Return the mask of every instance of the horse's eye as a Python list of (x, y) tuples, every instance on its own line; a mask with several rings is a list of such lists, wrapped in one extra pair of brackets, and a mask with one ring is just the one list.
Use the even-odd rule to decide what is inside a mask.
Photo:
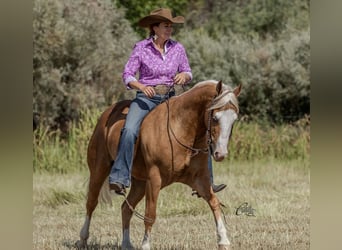
[(219, 119), (215, 116), (212, 117), (214, 118), (212, 118), (214, 122), (218, 122)]

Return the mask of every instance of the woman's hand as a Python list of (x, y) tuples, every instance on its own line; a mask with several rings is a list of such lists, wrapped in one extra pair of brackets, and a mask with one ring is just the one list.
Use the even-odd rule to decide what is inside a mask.
[(146, 86), (137, 81), (133, 81), (129, 83), (129, 86), (132, 88), (137, 89), (143, 92), (147, 97), (151, 98), (156, 94), (154, 88), (150, 86)]
[(189, 79), (189, 75), (187, 73), (183, 72), (182, 73), (178, 73), (174, 78), (174, 83), (179, 85), (181, 84), (185, 84)]
[(144, 86), (140, 89), (147, 97), (151, 98), (156, 94), (154, 88), (150, 86)]

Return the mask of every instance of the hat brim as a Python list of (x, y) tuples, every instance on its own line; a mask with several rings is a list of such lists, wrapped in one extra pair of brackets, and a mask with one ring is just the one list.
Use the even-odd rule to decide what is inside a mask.
[(180, 24), (184, 23), (185, 20), (183, 16), (177, 16), (171, 19), (162, 16), (156, 15), (151, 15), (143, 18), (138, 21), (138, 25), (142, 27), (148, 27), (153, 24), (155, 23), (166, 22), (170, 22), (176, 24)]

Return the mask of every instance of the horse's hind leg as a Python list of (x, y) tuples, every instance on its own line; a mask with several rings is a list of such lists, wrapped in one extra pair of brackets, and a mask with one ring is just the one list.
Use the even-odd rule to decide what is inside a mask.
[(122, 246), (122, 250), (130, 249), (134, 249), (130, 241), (130, 221), (132, 217), (133, 213), (132, 209), (135, 209), (136, 205), (141, 201), (145, 194), (146, 181), (138, 180), (133, 177), (132, 178), (132, 182), (129, 194), (128, 194), (127, 198), (128, 199), (123, 202), (121, 207), (122, 213), (122, 227), (123, 233)]
[(89, 186), (86, 205), (86, 216), (84, 224), (80, 232), (80, 239), (77, 243), (77, 248), (85, 248), (87, 244), (87, 240), (89, 236), (89, 228), (92, 214), (98, 203), (98, 199), (99, 193), (104, 182), (106, 178), (109, 174), (111, 165), (110, 162), (104, 162), (100, 160), (96, 161), (96, 166), (92, 167), (90, 164), (90, 175)]
[(150, 180), (148, 182), (147, 180), (146, 191), (146, 197), (145, 218), (145, 232), (144, 237), (142, 243), (142, 250), (150, 250), (150, 239), (152, 227), (155, 221), (156, 217), (156, 211), (157, 201), (161, 186), (161, 180), (160, 175), (156, 175), (154, 176), (150, 176)]

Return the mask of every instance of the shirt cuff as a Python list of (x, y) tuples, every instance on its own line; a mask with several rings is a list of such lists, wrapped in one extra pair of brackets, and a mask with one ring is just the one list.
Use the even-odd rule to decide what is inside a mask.
[(126, 86), (126, 88), (130, 90), (130, 89), (134, 89), (129, 86), (129, 84), (130, 82), (137, 81), (137, 79), (135, 77), (131, 76), (127, 77), (124, 81), (124, 82)]
[(185, 82), (187, 83), (191, 81), (193, 77), (192, 73), (190, 72), (183, 72), (185, 73), (190, 77), (189, 81)]

